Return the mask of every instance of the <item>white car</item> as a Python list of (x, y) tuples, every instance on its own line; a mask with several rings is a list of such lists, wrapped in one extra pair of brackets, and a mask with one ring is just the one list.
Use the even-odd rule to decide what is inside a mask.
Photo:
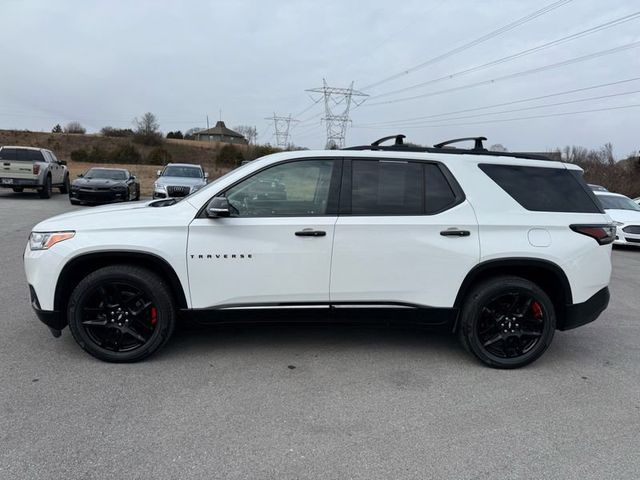
[(640, 205), (629, 198), (621, 194), (605, 192), (595, 192), (606, 213), (611, 217), (616, 227), (616, 234), (614, 244), (640, 246)]
[(33, 229), (23, 256), (33, 309), (57, 337), (67, 324), (79, 345), (91, 354), (106, 361), (125, 362), (140, 360), (157, 351), (171, 336), (177, 322), (187, 318), (205, 322), (280, 320), (380, 318), (393, 323), (404, 321), (443, 327), (457, 333), (464, 347), (488, 366), (517, 368), (536, 360), (551, 343), (555, 329), (567, 330), (595, 320), (608, 305), (614, 228), (582, 177), (581, 168), (536, 155), (486, 151), (479, 136), (474, 149), (450, 148), (451, 141), (427, 148), (407, 146), (399, 135), (394, 146), (381, 146), (381, 142), (345, 150), (284, 152), (261, 158), (232, 171), (182, 200), (164, 199), (130, 205), (117, 205), (64, 214), (41, 222)]

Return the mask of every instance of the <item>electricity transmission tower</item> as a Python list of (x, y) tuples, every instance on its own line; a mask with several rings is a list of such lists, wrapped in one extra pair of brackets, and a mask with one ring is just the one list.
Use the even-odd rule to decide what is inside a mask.
[(353, 81), (348, 88), (329, 87), (325, 79), (323, 79), (323, 87), (306, 90), (309, 92), (322, 94), (324, 99), (325, 109), (325, 115), (324, 119), (327, 133), (326, 149), (345, 147), (345, 141), (347, 126), (350, 121), (349, 115), (352, 103), (358, 106), (364, 102), (366, 98), (358, 101), (353, 97), (366, 97), (369, 95), (353, 89)]
[(274, 113), (273, 117), (267, 117), (264, 119), (268, 120), (273, 121), (275, 131), (276, 141), (276, 146), (282, 148), (287, 148), (290, 144), (290, 127), (292, 122), (298, 122), (298, 120), (292, 119), (290, 114), (286, 117), (282, 116), (278, 116)]

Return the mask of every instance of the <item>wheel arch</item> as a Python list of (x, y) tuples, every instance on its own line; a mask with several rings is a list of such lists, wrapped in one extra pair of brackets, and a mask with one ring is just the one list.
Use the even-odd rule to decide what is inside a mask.
[(158, 273), (163, 279), (167, 281), (175, 300), (177, 309), (187, 308), (187, 302), (185, 293), (179, 278), (173, 267), (164, 259), (151, 253), (130, 251), (113, 251), (109, 252), (92, 252), (75, 257), (66, 264), (60, 274), (56, 286), (54, 300), (54, 309), (65, 316), (69, 297), (71, 293), (80, 280), (90, 273), (106, 266), (121, 263), (129, 265), (136, 265)]
[[(465, 298), (476, 284), (486, 279), (501, 275), (513, 275), (532, 281), (545, 291), (552, 301), (556, 310), (557, 321), (558, 327), (563, 324), (567, 306), (573, 303), (572, 291), (568, 278), (560, 266), (550, 261), (536, 258), (502, 258), (483, 262), (475, 266), (467, 275), (461, 285), (455, 300), (454, 307), (460, 311)], [(458, 325), (457, 319), (453, 328), (456, 330)]]

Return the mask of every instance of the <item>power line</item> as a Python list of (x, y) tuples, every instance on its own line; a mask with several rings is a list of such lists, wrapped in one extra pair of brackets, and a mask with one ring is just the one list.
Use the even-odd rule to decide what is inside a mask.
[(546, 6), (493, 31), (480, 37), (419, 64), (403, 71), (366, 86), (361, 89), (367, 90), (396, 79), (420, 69), (480, 44), (516, 28), (539, 17), (571, 2), (573, 0), (559, 0)]
[(627, 83), (640, 80), (640, 77), (634, 77), (632, 78), (574, 89), (558, 92), (505, 102), (477, 107), (458, 110), (454, 111), (409, 118), (383, 122), (374, 122), (368, 125), (390, 126), (398, 124), (408, 123), (412, 121), (429, 119), (476, 111), (522, 103), (575, 93)]
[(375, 99), (387, 96), (394, 95), (432, 84), (445, 80), (449, 80), (453, 78), (471, 73), (487, 68), (521, 58), (561, 44), (581, 38), (622, 24), (636, 19), (640, 17), (640, 11), (595, 26), (590, 28), (525, 50), (476, 66), (457, 72), (399, 89), (372, 96), (370, 99)]
[(475, 87), (494, 83), (500, 81), (524, 76), (589, 60), (616, 53), (640, 46), (640, 40), (609, 49), (551, 64), (497, 77), (492, 79), (472, 83), (460, 86), (413, 96), (365, 104), (364, 106), (372, 106), (390, 104), (449, 93)]
[[(430, 124), (405, 126), (404, 128), (446, 127), (476, 125), (483, 125), (489, 123), (500, 123), (532, 119), (546, 118), (563, 116), (588, 113), (617, 110), (640, 107), (640, 104), (633, 104), (631, 105), (627, 105), (594, 109), (548, 114), (502, 119), (486, 120), (478, 122), (469, 122), (449, 124), (447, 123), (436, 123)], [(360, 128), (362, 127), (355, 126), (352, 128)], [(379, 129), (384, 127), (375, 127)]]
[[(578, 103), (589, 101), (622, 96), (640, 93), (640, 90), (633, 90), (635, 91), (624, 92), (606, 95), (592, 97), (548, 104), (507, 110), (470, 115), (448, 118), (443, 119), (442, 121), (449, 121), (482, 117), (488, 115), (492, 115), (517, 112), (563, 105)], [(398, 126), (410, 126), (416, 123), (406, 123), (404, 124), (398, 124)]]

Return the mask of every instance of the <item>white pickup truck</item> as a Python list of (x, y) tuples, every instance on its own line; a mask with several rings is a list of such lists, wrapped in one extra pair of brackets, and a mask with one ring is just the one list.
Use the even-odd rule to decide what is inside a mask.
[(50, 198), (53, 187), (59, 188), (60, 193), (66, 194), (69, 190), (69, 174), (65, 161), (58, 160), (52, 151), (40, 148), (16, 146), (5, 146), (0, 148), (0, 187), (12, 188), (14, 192), (21, 192), (25, 189), (36, 189), (41, 198)]

